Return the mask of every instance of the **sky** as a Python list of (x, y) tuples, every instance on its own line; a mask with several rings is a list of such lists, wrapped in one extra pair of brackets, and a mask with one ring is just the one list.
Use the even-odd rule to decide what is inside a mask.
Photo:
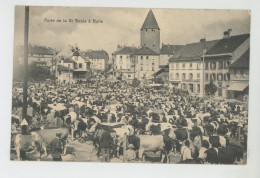
[[(117, 44), (140, 47), (140, 29), (150, 9), (138, 8), (101, 8), (79, 7), (30, 7), (29, 22), (29, 43), (39, 45), (50, 47), (61, 50), (68, 45), (78, 46), (82, 51), (90, 49), (95, 50), (106, 50), (110, 56), (117, 48)], [(209, 40), (219, 39), (223, 37), (223, 32), (228, 29), (232, 29), (231, 35), (236, 35), (250, 33), (250, 11), (242, 10), (207, 10), (163, 9), (152, 9), (160, 29), (161, 44), (168, 44), (183, 45), (189, 43), (199, 42), (201, 38), (205, 38)], [(15, 23), (14, 46), (23, 45), (24, 29), (24, 15), (25, 11), (23, 6), (16, 6), (15, 11)], [(91, 23), (69, 23), (67, 19), (79, 19), (85, 21), (91, 20)], [(102, 21), (102, 23), (92, 23), (93, 19)], [(48, 22), (47, 23), (46, 19), (52, 19), (56, 22)], [(58, 18), (62, 22), (57, 22)], [(63, 22), (64, 18), (68, 22)]]

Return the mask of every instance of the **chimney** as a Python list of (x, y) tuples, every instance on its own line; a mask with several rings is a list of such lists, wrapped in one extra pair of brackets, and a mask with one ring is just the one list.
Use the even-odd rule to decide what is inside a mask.
[(206, 42), (206, 40), (207, 39), (204, 38), (200, 39), (200, 42)]
[(231, 34), (230, 36), (230, 32), (233, 30), (231, 29), (226, 30), (228, 31), (224, 31), (223, 36), (224, 39), (229, 38), (230, 38)]

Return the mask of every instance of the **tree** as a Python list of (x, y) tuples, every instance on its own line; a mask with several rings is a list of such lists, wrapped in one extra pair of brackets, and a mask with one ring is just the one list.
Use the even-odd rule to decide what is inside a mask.
[(138, 87), (140, 85), (140, 81), (136, 78), (134, 79), (133, 79), (132, 83), (132, 87)]
[(215, 94), (217, 90), (217, 86), (213, 84), (212, 80), (210, 83), (205, 85), (205, 93), (210, 96), (214, 95)]

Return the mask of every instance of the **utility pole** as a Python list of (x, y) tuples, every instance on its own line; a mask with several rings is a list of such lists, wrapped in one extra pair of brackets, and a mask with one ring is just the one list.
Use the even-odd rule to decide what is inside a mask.
[(202, 89), (203, 93), (203, 99), (205, 96), (205, 54), (206, 50), (205, 43), (205, 37), (204, 40), (204, 44), (202, 57), (203, 59), (202, 71), (203, 69), (202, 74), (203, 72), (202, 77), (203, 75), (202, 87), (203, 91)]
[(69, 87), (70, 85), (70, 65), (69, 67)]
[(26, 120), (28, 123), (27, 116), (27, 98), (28, 80), (28, 42), (29, 20), (29, 6), (25, 6), (25, 18), (24, 35), (24, 73), (23, 90), (23, 119), (27, 119)]
[(136, 77), (135, 78), (136, 75), (136, 63), (135, 56), (133, 56), (134, 64), (134, 80)]

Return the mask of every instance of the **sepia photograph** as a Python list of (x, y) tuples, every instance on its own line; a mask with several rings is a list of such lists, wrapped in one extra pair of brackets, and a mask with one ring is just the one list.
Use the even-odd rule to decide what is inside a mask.
[(44, 6), (15, 6), (14, 15), (12, 102), (11, 112), (10, 161), (98, 162), (117, 163), (193, 164), (236, 165), (246, 165), (248, 156), (248, 118), (250, 47), (251, 10), (203, 9), (140, 8), (80, 7)]

